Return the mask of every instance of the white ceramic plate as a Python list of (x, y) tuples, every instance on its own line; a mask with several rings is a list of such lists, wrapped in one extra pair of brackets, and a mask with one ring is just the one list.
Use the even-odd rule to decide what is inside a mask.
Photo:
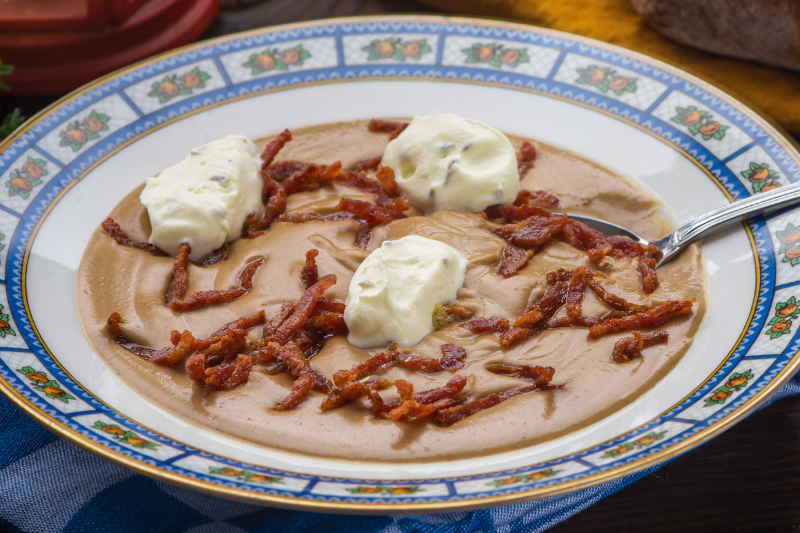
[[(32, 119), (0, 147), (0, 239), (3, 282), (0, 340), (0, 390), (21, 409), (62, 436), (102, 456), (143, 473), (216, 494), (305, 509), (371, 512), (454, 510), (550, 496), (635, 472), (692, 448), (740, 420), (787, 380), (798, 366), (795, 314), (775, 317), (778, 309), (800, 294), (800, 250), (785, 236), (790, 224), (800, 224), (800, 210), (790, 210), (734, 228), (701, 247), (709, 275), (710, 313), (690, 350), (671, 373), (640, 399), (589, 428), (541, 445), (477, 459), (396, 466), (323, 460), (267, 449), (193, 427), (134, 393), (103, 364), (82, 336), (75, 309), (75, 273), (89, 237), (113, 206), (146, 177), (173, 163), (193, 147), (232, 132), (257, 137), (284, 129), (349, 119), (448, 112), (487, 122), (498, 129), (540, 140), (582, 154), (641, 183), (662, 199), (680, 223), (735, 199), (798, 180), (800, 156), (773, 126), (724, 92), (663, 63), (606, 44), (533, 27), (477, 20), (414, 16), (331, 20), (265, 29), (186, 47), (129, 67), (74, 92)], [(703, 134), (684, 114), (696, 110), (717, 134)], [(394, 48), (381, 55), (381, 41)]]

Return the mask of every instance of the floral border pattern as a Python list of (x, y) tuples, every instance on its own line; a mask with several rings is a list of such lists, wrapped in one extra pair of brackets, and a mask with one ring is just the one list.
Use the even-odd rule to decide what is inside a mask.
[[(107, 409), (61, 371), (32, 335), (30, 321), (21, 303), (19, 280), (23, 256), (30, 243), (31, 231), (54, 196), (108, 151), (164, 120), (235, 97), (308, 81), (295, 76), (289, 67), (303, 68), (305, 42), (333, 36), (340, 53), (338, 67), (306, 71), (315, 81), (338, 80), (361, 76), (366, 69), (372, 77), (401, 76), (407, 78), (455, 77), (535, 90), (541, 94), (570, 98), (639, 124), (681, 148), (710, 170), (735, 199), (759, 192), (746, 188), (725, 164), (732, 156), (715, 155), (714, 150), (736, 130), (751, 140), (734, 154), (739, 155), (757, 146), (767, 152), (777, 165), (770, 172), (779, 172), (791, 182), (800, 181), (800, 158), (759, 122), (712, 93), (677, 74), (613, 49), (534, 30), (505, 29), (476, 21), (468, 25), (437, 19), (430, 22), (403, 22), (339, 24), (322, 22), (299, 30), (266, 29), (260, 34), (194, 47), (155, 62), (146, 63), (110, 79), (91, 91), (71, 97), (24, 129), (21, 134), (5, 144), (0, 155), (0, 174), (31, 162), (18, 160), (31, 145), (46, 156), (46, 150), (37, 144), (48, 132), (61, 131), (62, 144), (77, 152), (90, 138), (104, 137), (105, 143), (94, 145), (68, 162), (49, 156), (36, 165), (55, 174), (45, 183), (16, 184), (33, 197), (11, 237), (5, 275), (10, 311), (28, 350), (43, 366), (13, 369), (0, 362), (0, 385), (21, 391), (27, 402), (74, 433), (94, 440), (139, 462), (153, 459), (114, 445), (122, 436), (109, 429), (108, 439), (99, 438), (56, 407), (76, 398), (132, 430), (130, 437), (150, 444), (149, 450), (163, 444), (181, 450), (185, 456), (193, 456), (203, 467), (192, 468), (157, 460), (158, 468), (190, 478), (252, 492), (257, 484), (261, 493), (288, 495), (279, 485), (296, 480), (305, 487), (300, 498), (323, 501), (353, 501), (346, 498), (315, 493), (313, 485), (319, 481), (340, 482), (346, 491), (359, 490), (360, 501), (397, 502), (455, 501), (525, 491), (574, 480), (654, 454), (703, 431), (753, 398), (785, 368), (796, 360), (800, 340), (794, 338), (782, 352), (772, 355), (769, 368), (757, 377), (744, 373), (730, 374), (731, 369), (748, 357), (748, 350), (766, 323), (765, 311), (753, 319), (739, 345), (714, 376), (690, 397), (663, 416), (608, 443), (550, 462), (496, 474), (423, 481), (369, 485), (276, 471), (205, 454), (157, 434)], [(145, 114), (126, 99), (138, 118), (112, 132), (107, 126), (108, 116), (91, 109), (99, 101), (145, 79), (179, 68), (195, 74), (194, 62), (214, 57), (227, 86), (172, 103), (166, 98), (158, 110)], [(370, 66), (349, 67), (341, 53), (343, 35), (385, 35), (390, 31), (401, 43), (404, 33), (424, 34), (426, 44), (438, 41), (436, 65), (414, 65), (414, 71), (403, 70), (403, 64), (370, 58)], [(786, 251), (773, 250), (764, 221), (751, 222), (762, 267), (762, 310), (785, 302), (772, 302), (775, 289), (774, 265)], [(279, 69), (279, 59), (287, 71), (267, 79), (255, 79), (233, 84), (218, 58), (250, 49), (252, 57), (270, 56), (275, 63), (260, 59), (247, 67)], [(730, 401), (715, 402), (715, 412), (701, 421), (681, 421), (685, 429), (665, 432), (662, 428), (690, 406), (704, 404), (724, 389), (743, 392)], [(649, 109), (641, 111), (621, 102), (617, 96), (636, 91), (637, 81), (649, 78), (668, 87)], [(584, 72), (571, 84), (552, 81), (566, 53), (584, 55), (601, 74)], [(558, 51), (547, 77), (536, 77), (522, 72), (522, 66), (534, 61), (537, 48)], [(473, 40), (462, 52), (462, 63), (456, 66), (444, 65), (441, 55), (446, 40), (456, 38)], [(670, 94), (679, 94), (697, 104), (670, 108), (671, 122), (655, 115)], [(42, 391), (39, 373), (61, 391), (52, 406), (26, 390)], [(583, 461), (590, 469), (554, 478), (559, 463)], [(460, 495), (455, 482), (483, 480), (486, 491)], [(426, 496), (424, 488), (434, 484), (447, 483), (450, 496)], [(636, 73), (636, 78), (617, 79), (615, 67)], [(490, 47), (495, 40), (519, 43), (519, 47)], [(590, 455), (603, 457), (601, 467), (581, 459)], [(487, 63), (504, 77), (494, 78), (480, 63)], [(90, 113), (82, 122), (73, 118), (88, 109)], [(281, 42), (302, 42), (284, 51)], [(761, 174), (744, 176), (754, 184)], [(37, 373), (37, 381), (21, 379)], [(360, 487), (380, 488), (374, 494)], [(226, 470), (210, 464), (230, 464)], [(414, 486), (413, 491), (391, 489)], [(764, 173), (751, 166), (752, 173)]]

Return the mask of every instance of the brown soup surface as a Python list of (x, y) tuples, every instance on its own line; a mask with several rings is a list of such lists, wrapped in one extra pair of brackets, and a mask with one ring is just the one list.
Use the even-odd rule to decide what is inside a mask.
[[(546, 273), (560, 268), (573, 269), (583, 265), (605, 273), (604, 287), (632, 302), (651, 305), (670, 300), (697, 298), (693, 316), (676, 317), (642, 332), (668, 330), (669, 342), (646, 349), (643, 356), (621, 365), (611, 360), (613, 344), (629, 331), (587, 341), (586, 329), (555, 329), (501, 349), (495, 334), (477, 336), (456, 325), (430, 334), (411, 351), (438, 359), (442, 342), (460, 345), (467, 350), (466, 366), (456, 373), (472, 377), (463, 392), (474, 398), (527, 384), (523, 381), (487, 372), (486, 364), (501, 362), (555, 367), (554, 382), (563, 388), (524, 394), (444, 428), (425, 420), (395, 422), (375, 417), (365, 403), (357, 402), (324, 413), (319, 409), (323, 394), (314, 392), (298, 408), (280, 413), (271, 409), (288, 394), (294, 379), (288, 374), (266, 375), (257, 364), (246, 384), (228, 392), (215, 392), (189, 379), (183, 363), (171, 368), (154, 365), (131, 354), (113, 342), (104, 324), (113, 311), (125, 317), (124, 331), (132, 341), (156, 348), (170, 345), (170, 331), (188, 329), (201, 339), (225, 323), (260, 310), (273, 317), (285, 301), (296, 300), (304, 293), (299, 274), (307, 249), (317, 248), (320, 275), (335, 274), (339, 281), (325, 296), (344, 300), (353, 273), (369, 252), (354, 245), (358, 221), (275, 223), (263, 237), (233, 241), (231, 259), (210, 267), (189, 266), (188, 295), (200, 290), (236, 288), (240, 269), (255, 258), (265, 258), (248, 295), (224, 305), (177, 313), (165, 305), (165, 293), (172, 276), (173, 258), (151, 256), (117, 244), (99, 229), (92, 236), (80, 265), (76, 291), (80, 321), (90, 344), (114, 373), (145, 399), (208, 431), (216, 431), (266, 447), (345, 460), (384, 461), (429, 461), (474, 457), (533, 445), (579, 430), (624, 407), (649, 390), (678, 364), (698, 331), (706, 311), (706, 277), (699, 249), (694, 246), (659, 271), (659, 289), (645, 296), (632, 259), (617, 259), (615, 265), (600, 269), (585, 253), (552, 238), (516, 276), (506, 279), (496, 272), (506, 242), (490, 233), (491, 225), (477, 214), (442, 210), (426, 218), (412, 208), (410, 217), (373, 229), (370, 251), (382, 242), (414, 234), (439, 240), (457, 248), (468, 260), (466, 279), (457, 301), (478, 316), (504, 316), (512, 321), (543, 293)], [(521, 188), (546, 190), (560, 197), (559, 211), (605, 218), (652, 240), (668, 233), (668, 224), (659, 217), (659, 202), (620, 175), (572, 154), (533, 140), (538, 152), (534, 167), (522, 178)], [(345, 169), (383, 153), (389, 135), (368, 132), (365, 120), (297, 129), (277, 160), (298, 160), (326, 164), (341, 160)], [(343, 336), (331, 337), (310, 364), (329, 380), (337, 370), (349, 368), (382, 350), (354, 348)], [(287, 212), (316, 211), (329, 214), (342, 196), (372, 201), (371, 194), (336, 184), (318, 190), (289, 196)], [(147, 212), (138, 199), (143, 185), (132, 192), (109, 213), (134, 241), (147, 241), (151, 232)], [(406, 379), (420, 392), (443, 385), (453, 373), (422, 374), (398, 366), (384, 374), (389, 380)], [(584, 302), (584, 315), (598, 316), (609, 309), (588, 290)], [(393, 388), (381, 392), (387, 400), (396, 396)], [(524, 139), (509, 136), (516, 149)], [(255, 142), (261, 149), (271, 137)]]

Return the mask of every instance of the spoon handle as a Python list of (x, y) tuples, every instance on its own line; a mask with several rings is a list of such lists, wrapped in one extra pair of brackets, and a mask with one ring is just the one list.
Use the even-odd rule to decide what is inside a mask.
[(663, 263), (685, 246), (703, 237), (712, 232), (745, 218), (762, 214), (766, 211), (773, 211), (800, 201), (800, 183), (796, 183), (762, 194), (757, 194), (746, 199), (735, 202), (712, 211), (693, 220), (678, 229), (670, 235), (662, 239), (663, 243), (655, 243), (664, 253), (664, 257), (659, 263)]

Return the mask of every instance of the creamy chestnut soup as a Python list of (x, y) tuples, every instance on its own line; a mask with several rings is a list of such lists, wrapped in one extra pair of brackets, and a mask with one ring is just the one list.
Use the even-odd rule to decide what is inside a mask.
[[(489, 231), (495, 226), (477, 214), (445, 210), (424, 216), (412, 207), (407, 218), (374, 228), (367, 251), (354, 244), (359, 222), (351, 220), (296, 223), (275, 222), (264, 236), (233, 241), (231, 258), (206, 268), (190, 263), (188, 292), (236, 287), (241, 267), (258, 258), (265, 259), (253, 280), (253, 289), (239, 300), (177, 314), (165, 304), (165, 294), (173, 275), (173, 257), (155, 257), (118, 244), (98, 228), (86, 248), (77, 279), (77, 304), (82, 327), (93, 348), (125, 383), (149, 401), (199, 426), (268, 447), (347, 460), (398, 461), (472, 457), (537, 444), (580, 429), (598, 421), (640, 397), (675, 367), (690, 345), (706, 313), (706, 278), (699, 249), (694, 246), (658, 272), (659, 287), (650, 295), (644, 294), (634, 259), (620, 258), (603, 267), (589, 260), (586, 252), (551, 238), (516, 275), (505, 279), (496, 272), (507, 243)], [(523, 381), (486, 371), (488, 363), (503, 363), (551, 366), (556, 370), (552, 383), (563, 387), (523, 394), (444, 428), (426, 419), (394, 421), (376, 417), (362, 400), (323, 413), (319, 406), (325, 395), (315, 391), (296, 408), (279, 413), (271, 409), (287, 396), (295, 379), (290, 374), (267, 375), (257, 363), (245, 384), (230, 391), (215, 391), (190, 379), (183, 362), (174, 367), (157, 366), (134, 355), (113, 341), (105, 322), (116, 311), (124, 318), (124, 332), (133, 343), (154, 347), (170, 346), (170, 331), (190, 330), (200, 339), (239, 317), (265, 310), (267, 319), (277, 314), (285, 301), (296, 301), (305, 292), (299, 276), (308, 249), (317, 248), (319, 275), (335, 274), (339, 280), (324, 296), (344, 301), (352, 274), (371, 251), (385, 241), (410, 235), (429, 237), (453, 246), (468, 260), (466, 279), (456, 301), (478, 317), (502, 316), (512, 321), (544, 293), (546, 272), (583, 266), (604, 273), (603, 287), (628, 301), (647, 305), (696, 298), (693, 315), (672, 317), (659, 326), (640, 329), (645, 333), (667, 330), (669, 342), (645, 349), (642, 356), (622, 364), (612, 361), (612, 348), (629, 330), (588, 341), (586, 328), (552, 329), (502, 348), (495, 334), (475, 335), (457, 324), (431, 334), (410, 349), (413, 353), (439, 359), (441, 343), (452, 343), (466, 349), (465, 367), (457, 371), (426, 374), (397, 365), (381, 377), (408, 380), (418, 392), (441, 386), (456, 374), (470, 378), (462, 394), (475, 398), (527, 384)], [(587, 160), (536, 141), (538, 156), (520, 184), (523, 189), (544, 189), (560, 198), (559, 211), (606, 218), (652, 240), (668, 233), (656, 200), (622, 177)], [(297, 129), (277, 159), (329, 164), (341, 159), (344, 170), (383, 153), (389, 134), (368, 132), (365, 120)], [(329, 380), (337, 370), (348, 369), (384, 349), (356, 349), (341, 335), (329, 338), (310, 365)], [(287, 212), (332, 213), (341, 196), (373, 201), (373, 195), (336, 183), (317, 190), (289, 195)], [(147, 241), (151, 230), (147, 212), (140, 202), (138, 187), (109, 213), (134, 241)], [(588, 289), (583, 302), (583, 315), (600, 316), (610, 310)], [(397, 398), (394, 388), (380, 391), (386, 399)], [(249, 331), (253, 340), (260, 338), (260, 326)], [(509, 136), (516, 150), (524, 139)], [(270, 138), (256, 142), (260, 149)]]

